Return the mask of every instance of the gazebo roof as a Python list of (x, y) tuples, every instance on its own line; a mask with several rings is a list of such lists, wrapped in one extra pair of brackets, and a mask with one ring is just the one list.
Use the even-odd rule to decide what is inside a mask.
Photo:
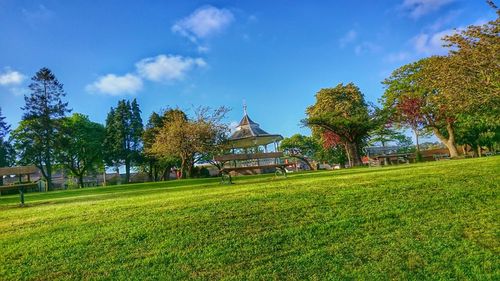
[(229, 140), (233, 148), (244, 148), (253, 147), (261, 145), (266, 145), (273, 142), (282, 140), (284, 138), (278, 134), (270, 134), (264, 130), (260, 128), (259, 124), (251, 120), (245, 109), (245, 114), (239, 124), (236, 128), (235, 132), (230, 136)]

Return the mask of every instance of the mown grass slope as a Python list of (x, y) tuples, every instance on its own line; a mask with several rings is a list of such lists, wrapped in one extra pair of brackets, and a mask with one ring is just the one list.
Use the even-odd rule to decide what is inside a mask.
[(439, 162), (383, 168), (357, 169), (289, 175), (289, 179), (274, 179), (270, 176), (239, 177), (233, 186), (219, 185), (217, 179), (180, 181), (77, 190), (27, 195), (28, 208), (17, 208), (18, 196), (0, 197), (0, 280), (104, 279), (159, 280), (182, 279), (261, 279), (313, 280), (328, 279), (485, 279), (498, 280), (500, 276), (500, 248), (499, 209), (500, 157)]

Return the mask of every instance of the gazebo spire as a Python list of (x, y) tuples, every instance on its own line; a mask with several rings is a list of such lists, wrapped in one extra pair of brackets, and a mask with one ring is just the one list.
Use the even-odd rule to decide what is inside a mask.
[(247, 115), (247, 107), (246, 102), (247, 101), (243, 100), (243, 107), (244, 115)]

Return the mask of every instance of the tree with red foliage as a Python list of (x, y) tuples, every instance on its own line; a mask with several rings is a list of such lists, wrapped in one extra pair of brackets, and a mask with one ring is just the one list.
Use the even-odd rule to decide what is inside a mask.
[(360, 147), (368, 136), (368, 133), (373, 129), (374, 124), (370, 109), (358, 87), (351, 83), (345, 85), (340, 84), (333, 88), (329, 88), (321, 89), (316, 95), (316, 103), (306, 109), (306, 113), (309, 117), (302, 121), (306, 125), (317, 131), (327, 134), (326, 140), (327, 144), (342, 143), (349, 161), (349, 166), (357, 166), (362, 165)]
[(397, 121), (409, 127), (414, 132), (416, 142), (417, 160), (421, 160), (421, 156), (419, 144), (419, 136), (425, 122), (424, 116), (421, 109), (423, 106), (423, 100), (418, 97), (404, 97), (399, 104), (396, 105), (396, 113), (393, 117), (397, 118)]

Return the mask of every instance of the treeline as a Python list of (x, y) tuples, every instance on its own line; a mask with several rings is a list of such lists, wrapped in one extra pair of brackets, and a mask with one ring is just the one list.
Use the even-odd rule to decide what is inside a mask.
[(291, 151), (304, 153), (312, 157), (321, 158), (325, 156), (337, 163), (347, 162), (351, 166), (361, 165), (362, 148), (374, 142), (383, 145), (390, 141), (405, 143), (412, 142), (396, 131), (403, 129), (411, 129), (415, 135), (417, 160), (420, 156), (419, 136), (433, 134), (448, 148), (450, 157), (460, 157), (457, 146), (462, 145), (466, 151), (473, 150), (474, 155), (480, 156), (484, 147), (493, 152), (498, 147), (500, 140), (500, 41), (499, 10), (490, 0), (488, 2), (497, 11), (497, 19), (480, 26), (471, 26), (443, 38), (449, 54), (425, 58), (398, 68), (383, 83), (385, 92), (380, 100), (383, 108), (378, 108), (366, 102), (364, 96), (354, 84), (340, 84), (333, 88), (321, 89), (316, 95), (316, 103), (306, 109), (307, 118), (303, 120), (303, 124), (311, 128), (313, 133), (312, 137), (297, 136), (285, 140), (283, 147)]
[[(451, 157), (460, 157), (457, 145), (473, 150), (475, 155), (480, 156), (483, 149), (496, 150), (500, 142), (500, 40), (499, 11), (490, 0), (490, 4), (497, 12), (497, 19), (480, 26), (471, 26), (443, 39), (450, 51), (445, 56), (433, 56), (402, 66), (394, 71), (383, 83), (385, 91), (380, 100), (381, 109), (367, 102), (358, 87), (352, 83), (340, 84), (335, 87), (322, 89), (316, 95), (316, 103), (306, 108), (307, 117), (301, 122), (312, 129), (311, 137), (296, 135), (283, 141), (280, 147), (293, 156), (299, 157), (309, 164), (308, 159), (346, 164), (353, 166), (362, 165), (363, 147), (375, 144), (384, 146), (393, 141), (404, 147), (408, 147), (412, 140), (400, 131), (411, 128), (416, 138), (416, 155), (419, 160), (419, 137), (434, 134), (448, 149)], [(49, 69), (43, 68), (33, 76), (30, 86), (31, 93), (25, 97), (22, 120), (17, 128), (13, 129), (5, 123), (0, 111), (0, 167), (14, 165), (36, 165), (51, 188), (54, 167), (63, 168), (77, 178), (82, 186), (84, 175), (101, 171), (106, 167), (125, 168), (125, 182), (129, 182), (132, 167), (146, 173), (151, 181), (166, 180), (172, 167), (180, 167), (182, 177), (192, 177), (196, 174), (195, 164), (212, 161), (213, 155), (227, 152), (228, 126), (221, 121), (228, 111), (224, 106), (213, 111), (205, 107), (197, 108), (191, 116), (176, 108), (152, 113), (144, 127), (139, 106), (136, 100), (122, 100), (109, 111), (105, 125), (93, 122), (87, 116), (76, 113), (70, 116), (71, 110), (63, 99), (66, 95), (63, 86)]]
[(63, 169), (78, 179), (79, 185), (83, 187), (84, 176), (104, 171), (108, 168), (114, 167), (118, 171), (123, 166), (125, 170), (125, 183), (129, 182), (132, 168), (147, 173), (150, 181), (167, 180), (172, 167), (180, 167), (182, 177), (194, 177), (194, 165), (200, 161), (212, 159), (212, 154), (222, 150), (229, 130), (222, 120), (228, 111), (224, 106), (215, 110), (204, 107), (197, 108), (192, 118), (179, 109), (169, 109), (159, 113), (153, 112), (144, 128), (140, 108), (136, 100), (120, 100), (116, 107), (112, 107), (107, 116), (105, 125), (91, 121), (87, 116), (77, 113), (68, 116), (72, 111), (63, 99), (66, 95), (62, 85), (49, 68), (42, 68), (32, 78), (29, 87), (31, 93), (25, 96), (24, 114), (18, 127), (13, 129), (5, 122), (0, 110), (0, 167), (16, 165), (37, 165), (47, 183), (47, 190), (53, 187), (52, 177), (55, 169)]

